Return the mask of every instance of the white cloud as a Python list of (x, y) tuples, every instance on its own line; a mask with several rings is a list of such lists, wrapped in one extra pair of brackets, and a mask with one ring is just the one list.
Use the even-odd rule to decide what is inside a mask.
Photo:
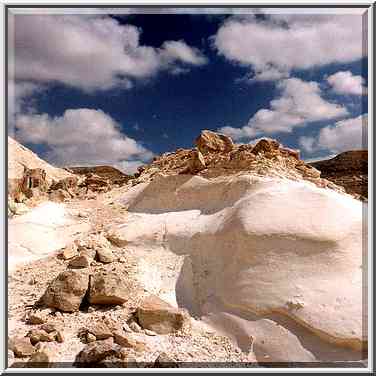
[(368, 140), (368, 117), (366, 113), (357, 117), (339, 121), (332, 126), (328, 126), (321, 129), (317, 136), (313, 137), (302, 137), (298, 140), (300, 145), (306, 152), (311, 153), (321, 150), (327, 150), (333, 153), (338, 153), (343, 151), (367, 148)]
[(359, 95), (366, 94), (366, 88), (363, 86), (365, 81), (363, 77), (359, 75), (354, 75), (349, 71), (340, 71), (336, 73), (327, 77), (327, 81), (331, 86), (333, 91), (338, 94), (346, 94)]
[(133, 139), (128, 137), (121, 132), (119, 125), (108, 115), (101, 110), (85, 109), (71, 109), (65, 111), (61, 117), (51, 117), (46, 114), (39, 114), (19, 115), (16, 120), (16, 139), (22, 143), (33, 143), (47, 146), (48, 150), (44, 157), (50, 162), (60, 166), (79, 165), (107, 165), (133, 167), (137, 164), (152, 158), (154, 154)]
[(234, 62), (242, 65), (251, 67), (255, 73), (255, 79), (259, 78), (264, 79), (270, 74), (270, 79), (275, 79), (279, 72), (284, 75), (294, 69), (306, 69), (333, 63), (345, 63), (361, 59), (364, 53), (362, 49), (362, 15), (348, 15), (292, 14), (270, 14), (263, 20), (250, 17), (246, 18), (232, 17), (226, 20), (219, 29), (213, 39), (214, 46), (221, 55)]
[(140, 45), (141, 30), (133, 25), (121, 25), (115, 20), (107, 16), (71, 15), (17, 15), (13, 18), (14, 26), (14, 42), (9, 45), (14, 47), (14, 72), (10, 71), (10, 75), (19, 80), (38, 82), (58, 82), (85, 90), (108, 89), (116, 86), (131, 87), (134, 80), (145, 79), (150, 77), (162, 70), (172, 70), (179, 67), (198, 66), (206, 63), (206, 59), (199, 50), (188, 46), (184, 41), (167, 41), (159, 48)]
[(313, 153), (315, 149), (314, 143), (315, 145), (315, 138), (313, 137), (307, 136), (303, 136), (299, 138), (299, 144), (303, 150), (307, 152), (308, 153)]
[(293, 128), (303, 126), (310, 122), (336, 118), (346, 115), (347, 111), (345, 107), (329, 102), (321, 97), (321, 91), (317, 82), (309, 82), (303, 81), (297, 78), (290, 78), (281, 81), (277, 86), (281, 93), (280, 97), (271, 101), (268, 109), (258, 110), (243, 128), (235, 128), (227, 126), (219, 129), (220, 132), (227, 134), (236, 140), (244, 138), (252, 138), (260, 135), (278, 133), (282, 132), (287, 133), (291, 132)]
[(176, 61), (180, 61), (189, 64), (199, 66), (207, 63), (207, 59), (202, 55), (198, 49), (190, 47), (183, 41), (168, 41), (163, 43), (160, 54), (163, 60), (168, 64), (174, 63)]

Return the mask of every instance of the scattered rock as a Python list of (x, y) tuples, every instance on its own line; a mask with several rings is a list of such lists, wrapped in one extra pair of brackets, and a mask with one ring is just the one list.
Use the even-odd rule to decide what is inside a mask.
[(84, 256), (91, 260), (92, 262), (95, 258), (97, 253), (95, 249), (89, 248), (81, 248), (80, 250), (79, 248), (80, 256)]
[(154, 336), (158, 335), (153, 331), (148, 329), (145, 329), (144, 332), (146, 335), (150, 336)]
[(63, 343), (65, 339), (62, 331), (58, 330), (57, 332), (56, 330), (56, 337), (55, 337), (57, 342), (59, 343)]
[(126, 278), (116, 273), (97, 272), (97, 273), (90, 277), (90, 281), (89, 302), (92, 304), (115, 305), (122, 304), (127, 301), (130, 292), (129, 287), (126, 283)]
[(75, 243), (73, 243), (71, 244), (63, 250), (62, 255), (63, 259), (67, 260), (70, 259), (71, 259), (78, 255), (78, 252), (77, 247)]
[(95, 335), (92, 335), (94, 334), (88, 332), (86, 335), (85, 340), (86, 338), (86, 343), (90, 343), (96, 341), (96, 339)]
[(118, 350), (114, 347), (113, 338), (107, 338), (109, 339), (92, 342), (86, 345), (79, 353), (76, 358), (76, 362), (79, 366), (80, 363), (86, 364), (91, 363), (97, 363), (112, 355), (116, 354)]
[(165, 353), (163, 351), (157, 358), (154, 363), (154, 367), (159, 368), (178, 368), (179, 366), (177, 362)]
[(44, 315), (40, 312), (30, 311), (26, 316), (26, 323), (29, 324), (33, 325), (42, 324), (46, 323), (47, 319), (45, 315)]
[(49, 285), (41, 299), (42, 303), (49, 307), (55, 308), (65, 312), (71, 312), (78, 311), (87, 290), (89, 282), (89, 276), (86, 272), (79, 270), (68, 270), (59, 274)]
[(93, 260), (88, 257), (85, 255), (80, 255), (75, 257), (70, 261), (68, 266), (72, 268), (88, 268)]
[(55, 340), (55, 335), (54, 337), (53, 333), (48, 333), (44, 330), (40, 329), (33, 329), (27, 333), (27, 337), (31, 338), (30, 339), (30, 342), (34, 345), (38, 343), (39, 342), (51, 342)]
[(108, 339), (106, 338), (112, 337), (112, 334), (110, 330), (106, 324), (102, 322), (94, 322), (87, 327), (87, 331), (92, 334), (99, 340)]
[(97, 251), (97, 256), (99, 261), (103, 263), (110, 263), (116, 260), (115, 259), (115, 258), (112, 251), (110, 249), (106, 248), (97, 248), (96, 253)]
[(126, 263), (127, 262), (126, 258), (122, 257), (119, 257), (118, 260), (119, 263)]
[(53, 190), (53, 191), (49, 193), (49, 200), (55, 202), (63, 202), (66, 200), (71, 199), (71, 195), (65, 190), (61, 189), (56, 189), (58, 190)]
[(126, 334), (125, 332), (118, 330), (113, 333), (115, 343), (123, 347), (132, 348), (136, 351), (141, 352), (145, 350), (147, 345), (143, 342), (138, 341), (131, 336), (130, 334)]
[(159, 334), (167, 334), (175, 331), (181, 329), (184, 323), (185, 319), (183, 312), (167, 303), (153, 294), (145, 299), (137, 310), (137, 314), (138, 320), (142, 328), (151, 330)]
[(33, 353), (29, 360), (26, 367), (37, 368), (49, 367), (50, 359), (50, 355), (48, 351), (42, 349), (37, 351)]
[(114, 230), (113, 230), (106, 232), (105, 236), (110, 242), (111, 243), (116, 246), (121, 248), (126, 246), (128, 243), (128, 241), (123, 238), (122, 238), (121, 234), (120, 234)]
[(131, 321), (129, 324), (129, 328), (133, 331), (137, 333), (141, 333), (142, 332), (142, 328), (134, 321)]
[(25, 357), (29, 356), (34, 352), (34, 348), (31, 342), (29, 337), (13, 337), (9, 342), (9, 347), (14, 353), (16, 357)]
[(231, 138), (222, 134), (213, 132), (208, 130), (203, 130), (200, 135), (195, 141), (195, 143), (200, 152), (204, 154), (212, 152), (227, 152), (231, 151), (234, 147), (233, 140), (232, 142)]
[(48, 323), (46, 323), (42, 325), (41, 324), (40, 329), (46, 331), (44, 332), (50, 333), (56, 331), (56, 329), (55, 325)]

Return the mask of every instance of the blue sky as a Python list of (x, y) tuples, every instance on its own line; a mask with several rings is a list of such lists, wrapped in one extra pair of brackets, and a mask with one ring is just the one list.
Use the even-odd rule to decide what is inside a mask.
[(364, 35), (361, 11), (352, 14), (340, 9), (319, 15), (317, 10), (269, 11), (259, 9), (245, 14), (200, 14), (192, 9), (192, 14), (177, 14), (172, 9), (166, 14), (122, 14), (118, 12), (99, 14), (86, 8), (85, 14), (15, 14), (10, 18), (9, 69), (9, 134), (52, 163), (59, 165), (110, 164), (130, 172), (156, 155), (182, 147), (188, 149), (203, 128), (228, 134), (238, 143), (248, 143), (263, 137), (276, 138), (286, 146), (300, 149), (303, 158), (312, 159), (332, 155), (345, 150), (363, 148), (367, 126), (367, 57), (362, 45)]

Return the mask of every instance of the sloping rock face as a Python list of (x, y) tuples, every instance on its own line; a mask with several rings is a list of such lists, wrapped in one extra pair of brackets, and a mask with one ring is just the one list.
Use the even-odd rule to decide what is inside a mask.
[(46, 180), (50, 182), (73, 176), (72, 174), (65, 170), (52, 166), (43, 160), (39, 158), (36, 154), (10, 137), (8, 137), (8, 178), (13, 179), (22, 178), (24, 171), (24, 165), (29, 169), (43, 169), (46, 173)]
[(292, 320), (313, 333), (318, 338), (339, 347), (348, 347), (360, 352), (368, 344), (363, 326), (367, 309), (362, 298), (367, 289), (362, 278), (364, 247), (367, 230), (363, 220), (362, 203), (348, 195), (342, 194), (330, 189), (322, 189), (304, 180), (296, 181), (269, 176), (260, 176), (245, 173), (209, 179), (200, 176), (184, 175), (166, 176), (159, 173), (152, 181), (136, 186), (123, 196), (122, 203), (128, 207), (128, 212), (123, 224), (114, 226), (113, 230), (132, 247), (144, 247), (151, 251), (162, 248), (178, 255), (187, 255), (176, 284), (177, 303), (202, 317), (219, 312), (231, 312), (236, 308), (238, 316), (257, 315), (262, 318), (277, 313)]
[(42, 258), (71, 244), (78, 235), (87, 232), (91, 228), (90, 224), (78, 220), (72, 216), (63, 204), (46, 202), (39, 205), (23, 215), (9, 219), (8, 224), (8, 265), (9, 271), (13, 271), (17, 266), (24, 263)]
[(310, 165), (320, 171), (322, 177), (335, 183), (336, 184), (344, 187), (347, 193), (354, 195), (363, 200), (368, 199), (368, 150), (357, 150), (355, 151), (350, 151), (342, 153), (331, 159), (310, 163)]

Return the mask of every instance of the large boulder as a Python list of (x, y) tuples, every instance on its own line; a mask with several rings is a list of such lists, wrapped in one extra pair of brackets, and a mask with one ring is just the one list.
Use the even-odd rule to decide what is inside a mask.
[(115, 272), (113, 273), (108, 273), (104, 271), (102, 272), (98, 272), (91, 276), (90, 281), (89, 301), (91, 304), (110, 305), (117, 305), (122, 304), (127, 301), (130, 293), (130, 290), (129, 286), (126, 282), (127, 278)]
[(207, 130), (203, 130), (200, 135), (195, 141), (195, 143), (200, 152), (204, 154), (212, 152), (230, 152), (234, 147), (233, 140), (232, 142), (231, 138), (223, 134), (217, 133)]
[(58, 309), (65, 312), (71, 312), (78, 311), (88, 288), (89, 282), (89, 274), (81, 270), (68, 270), (59, 274), (49, 285), (41, 299), (41, 303), (51, 308)]
[(154, 295), (151, 295), (145, 299), (137, 309), (137, 317), (140, 324), (144, 329), (148, 329), (160, 334), (167, 334), (181, 329), (185, 321), (185, 317), (182, 311), (176, 308)]

